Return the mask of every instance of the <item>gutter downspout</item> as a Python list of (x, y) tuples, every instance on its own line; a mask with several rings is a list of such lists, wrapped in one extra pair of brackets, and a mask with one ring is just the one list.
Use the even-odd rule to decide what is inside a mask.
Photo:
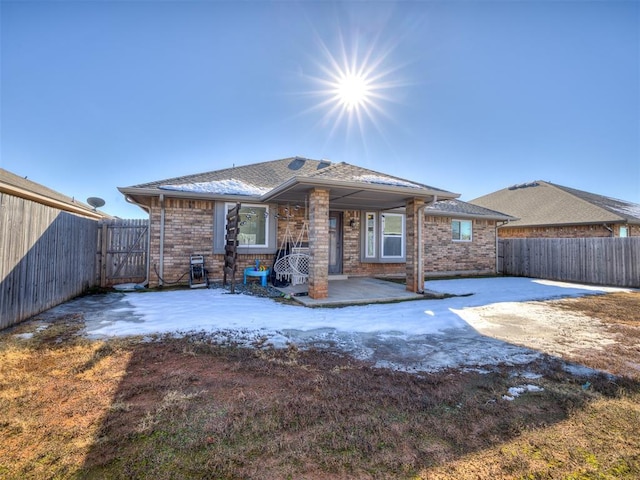
[(497, 274), (502, 272), (497, 271), (499, 270), (499, 243), (498, 228), (503, 226), (509, 223), (509, 220), (505, 220), (507, 221), (503, 221), (500, 225), (497, 220), (496, 222), (495, 233), (495, 273)]
[(434, 204), (438, 200), (437, 195), (433, 195), (433, 199), (430, 203), (426, 203), (418, 209), (418, 243), (419, 247), (418, 254), (418, 272), (421, 286), (416, 293), (423, 294), (424, 292), (424, 255), (423, 235), (424, 221), (425, 211), (426, 207)]
[(614, 230), (611, 228), (605, 223), (604, 225), (603, 223), (603, 227), (610, 232), (610, 236), (613, 237), (614, 237)]
[(135, 205), (146, 211), (149, 216), (149, 222), (147, 234), (147, 244), (146, 273), (146, 277), (142, 285), (146, 287), (149, 283), (150, 271), (150, 264), (151, 230), (151, 220), (150, 211), (149, 207), (139, 203), (134, 200), (130, 196), (126, 195), (124, 200), (128, 202)]
[(165, 201), (164, 194), (160, 194), (159, 199), (160, 204), (161, 208), (160, 229), (159, 252), (159, 264), (158, 286), (161, 287), (163, 286), (163, 280), (164, 274), (163, 270), (164, 262), (164, 244), (165, 222)]

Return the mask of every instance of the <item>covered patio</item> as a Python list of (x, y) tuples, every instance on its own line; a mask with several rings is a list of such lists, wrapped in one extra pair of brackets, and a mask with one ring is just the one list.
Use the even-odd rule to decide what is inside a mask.
[(309, 288), (308, 284), (292, 285), (278, 289), (284, 294), (305, 306), (312, 307), (319, 307), (349, 305), (396, 302), (403, 301), (425, 299), (424, 294), (415, 293), (407, 290), (404, 284), (378, 278), (336, 276), (338, 277), (329, 277), (328, 286), (328, 296), (324, 298), (312, 298), (308, 293)]
[[(282, 204), (309, 203), (309, 260), (308, 285), (304, 285), (308, 298), (300, 301), (306, 305), (323, 305), (351, 303), (367, 303), (421, 298), (424, 274), (422, 239), (424, 208), (440, 199), (457, 198), (457, 194), (387, 176), (363, 175), (362, 169), (342, 163), (332, 165), (319, 171), (313, 176), (293, 177), (262, 196), (261, 201), (265, 203), (272, 202)], [(373, 210), (380, 212), (403, 211), (405, 218), (404, 254), (401, 262), (405, 264), (406, 285), (394, 284), (381, 286), (388, 282), (371, 280), (371, 284), (367, 285), (364, 279), (330, 280), (329, 267), (329, 214), (331, 210), (343, 211), (350, 210), (360, 211)], [(364, 236), (364, 227), (359, 233)]]

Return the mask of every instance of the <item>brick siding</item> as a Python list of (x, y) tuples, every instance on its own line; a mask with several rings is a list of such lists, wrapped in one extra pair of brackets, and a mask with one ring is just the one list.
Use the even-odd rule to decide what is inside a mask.
[(425, 220), (424, 245), (424, 268), (426, 276), (465, 274), (481, 274), (495, 273), (496, 268), (495, 245), (495, 221), (479, 219), (472, 220), (472, 242), (453, 242), (452, 237), (451, 217), (443, 217), (427, 216)]
[[(591, 225), (559, 226), (523, 227), (503, 227), (498, 230), (498, 236), (501, 238), (581, 238), (604, 237), (612, 237), (612, 232), (605, 228), (603, 224), (593, 224)], [(627, 225), (628, 231), (628, 236), (640, 236), (640, 225)], [(614, 236), (618, 238), (621, 225), (608, 225), (613, 231)]]
[[(222, 280), (223, 255), (213, 253), (214, 233), (214, 201), (165, 198), (165, 223), (163, 285), (188, 284), (189, 261), (192, 254), (203, 255), (210, 280)], [(495, 271), (495, 223), (482, 220), (473, 220), (473, 242), (451, 242), (451, 217), (425, 217), (423, 236), (425, 242), (424, 263), (426, 275), (467, 272), (484, 273)], [(350, 276), (404, 276), (406, 272), (406, 263), (361, 263), (361, 211), (344, 211), (343, 216), (343, 273)], [(156, 271), (160, 273), (160, 237), (161, 209), (158, 197), (149, 203), (151, 236), (150, 247), (150, 287), (160, 285)], [(276, 249), (281, 246), (288, 221), (293, 240), (297, 241), (305, 223), (305, 206), (280, 205), (278, 209), (277, 242)], [(236, 280), (242, 280), (242, 269), (254, 265), (256, 259), (270, 267), (273, 262), (273, 254), (239, 254)], [(305, 235), (302, 241), (307, 243), (309, 239)]]

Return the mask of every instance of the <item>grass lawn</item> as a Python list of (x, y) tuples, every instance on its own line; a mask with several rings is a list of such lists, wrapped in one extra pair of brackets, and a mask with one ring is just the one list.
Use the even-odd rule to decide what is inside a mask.
[[(616, 335), (617, 343), (604, 350), (585, 350), (567, 360), (615, 374), (584, 378), (568, 372), (558, 358), (545, 357), (525, 367), (496, 366), (492, 372), (450, 371), (421, 375), (377, 369), (334, 351), (259, 348), (249, 349), (214, 343), (204, 335), (181, 338), (159, 338), (151, 342), (133, 338), (92, 341), (77, 334), (84, 327), (81, 315), (63, 317), (46, 330), (29, 321), (0, 334), (0, 478), (154, 478), (289, 478), (526, 479), (640, 479), (640, 292), (592, 296), (553, 302), (556, 307), (597, 317)], [(505, 399), (511, 387), (535, 386), (512, 400)]]

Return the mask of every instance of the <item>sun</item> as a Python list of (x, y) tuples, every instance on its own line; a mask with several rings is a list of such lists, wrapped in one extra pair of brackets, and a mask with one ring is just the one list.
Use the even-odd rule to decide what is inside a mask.
[(371, 100), (371, 93), (370, 80), (364, 76), (359, 74), (349, 73), (338, 79), (336, 91), (337, 99), (347, 110), (362, 108)]
[(349, 137), (355, 127), (363, 139), (366, 131), (372, 126), (379, 134), (383, 131), (381, 119), (389, 118), (388, 106), (396, 101), (395, 95), (407, 83), (398, 76), (399, 65), (395, 65), (391, 57), (395, 47), (392, 43), (382, 46), (370, 41), (365, 49), (356, 41), (349, 42), (340, 34), (335, 37), (334, 50), (318, 37), (319, 54), (312, 62), (314, 73), (305, 75), (306, 79), (311, 81), (316, 88), (306, 93), (320, 100), (303, 113), (324, 112), (317, 124), (323, 128), (330, 127), (328, 131), (330, 136), (342, 131)]

